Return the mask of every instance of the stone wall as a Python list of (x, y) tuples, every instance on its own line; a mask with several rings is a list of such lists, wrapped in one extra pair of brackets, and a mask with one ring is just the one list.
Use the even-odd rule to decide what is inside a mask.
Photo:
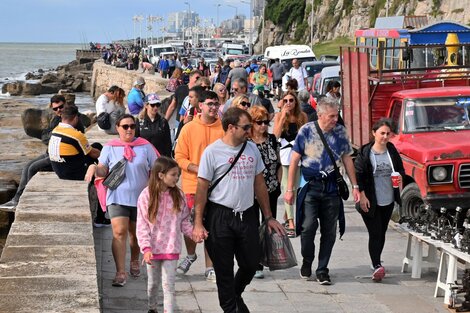
[[(115, 85), (119, 86), (124, 89), (127, 95), (133, 86), (133, 82), (140, 76), (144, 77), (146, 83), (144, 91), (146, 94), (154, 92), (160, 95), (162, 93), (167, 93), (165, 89), (168, 79), (161, 78), (159, 74), (142, 74), (141, 70), (135, 71), (122, 68), (117, 68), (113, 66), (105, 64), (102, 60), (96, 60), (93, 65), (93, 72), (92, 79), (91, 94), (95, 99), (107, 90), (110, 86)], [(128, 100), (125, 97), (125, 102)]]
[(87, 183), (83, 181), (73, 181), (61, 180), (52, 172), (40, 172), (34, 176), (28, 184), (16, 209), (15, 218), (0, 260), (0, 312), (81, 312), (100, 313), (100, 308), (95, 251), (91, 216), (87, 193)]

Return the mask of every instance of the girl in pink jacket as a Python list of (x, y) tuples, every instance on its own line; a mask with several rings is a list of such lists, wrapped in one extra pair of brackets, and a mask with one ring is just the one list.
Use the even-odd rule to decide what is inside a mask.
[(191, 238), (193, 228), (189, 220), (190, 212), (185, 202), (183, 193), (177, 186), (180, 170), (176, 162), (172, 159), (162, 156), (156, 160), (151, 172), (148, 186), (143, 190), (138, 199), (137, 208), (137, 237), (140, 249), (144, 256), (143, 261), (147, 264), (148, 284), (148, 300), (149, 312), (157, 312), (157, 295), (160, 284), (162, 285), (164, 298), (163, 304), (164, 312), (172, 313), (175, 306), (175, 280), (177, 263), (182, 245), (182, 233)]

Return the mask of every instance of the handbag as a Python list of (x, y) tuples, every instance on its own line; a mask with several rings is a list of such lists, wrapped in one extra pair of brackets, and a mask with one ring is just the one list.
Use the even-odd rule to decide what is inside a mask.
[(267, 226), (266, 219), (259, 228), (259, 237), (262, 254), (260, 260), (260, 264), (269, 268), (270, 271), (286, 269), (293, 267), (297, 265), (297, 261), (295, 253), (291, 243), (287, 235), (281, 235), (274, 231), (270, 232)]
[(240, 157), (244, 150), (247, 144), (247, 141), (245, 141), (242, 146), (235, 158), (231, 164), (228, 170), (220, 177), (213, 183), (211, 185), (208, 190), (207, 198), (209, 196), (213, 190), (220, 182), (232, 169)]
[(333, 164), (336, 178), (336, 182), (338, 191), (338, 193), (342, 199), (346, 201), (349, 197), (349, 190), (347, 185), (337, 166), (331, 150), (331, 149), (326, 141), (323, 133), (319, 126), (317, 121), (314, 122), (314, 123), (318, 133), (327, 153), (329, 156)]
[(127, 162), (128, 161), (124, 158), (123, 158), (113, 166), (106, 177), (103, 181), (103, 185), (112, 190), (116, 189), (122, 182), (124, 179), (126, 175), (125, 174), (125, 166)]
[(97, 118), (97, 123), (100, 128), (104, 130), (107, 130), (111, 128), (110, 114), (106, 112), (103, 112), (99, 114)]

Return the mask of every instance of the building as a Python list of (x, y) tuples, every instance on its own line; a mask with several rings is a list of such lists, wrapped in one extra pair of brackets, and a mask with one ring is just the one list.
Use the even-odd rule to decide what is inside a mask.
[(180, 12), (173, 12), (168, 15), (168, 24), (167, 33), (182, 33), (185, 28), (192, 27), (196, 26), (199, 20), (199, 14), (193, 11), (189, 12), (190, 11), (184, 11)]

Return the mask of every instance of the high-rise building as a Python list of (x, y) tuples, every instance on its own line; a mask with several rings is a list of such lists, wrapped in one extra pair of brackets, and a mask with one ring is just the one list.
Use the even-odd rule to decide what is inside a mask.
[(168, 15), (168, 33), (178, 33), (182, 32), (185, 28), (192, 27), (196, 26), (199, 19), (199, 14), (193, 11), (189, 12), (190, 11), (184, 11), (180, 12), (173, 12)]

